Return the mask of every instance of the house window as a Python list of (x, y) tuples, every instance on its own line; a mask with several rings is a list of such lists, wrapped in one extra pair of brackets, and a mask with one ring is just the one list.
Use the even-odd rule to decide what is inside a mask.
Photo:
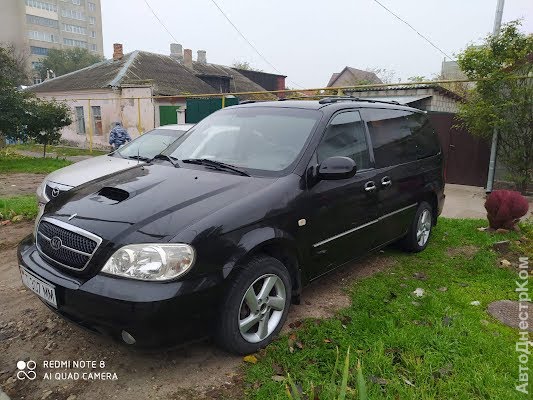
[(80, 0), (72, 0), (72, 4), (77, 5), (82, 5), (82, 1)]
[(76, 118), (77, 132), (79, 134), (85, 134), (86, 132), (85, 127), (84, 110), (83, 106), (79, 106), (81, 107), (75, 107)]
[(87, 48), (87, 42), (85, 41), (76, 40), (74, 39), (64, 38), (63, 40), (63, 44), (67, 46), (83, 48)]
[(89, 16), (89, 24), (94, 25), (95, 25), (96, 21), (95, 17)]
[(42, 62), (32, 62), (31, 65), (32, 63), (32, 68), (33, 70), (37, 70), (41, 68), (42, 66)]
[(91, 2), (88, 2), (88, 5), (89, 11), (94, 12), (96, 11), (96, 4)]
[(25, 2), (26, 6), (41, 9), (46, 11), (57, 12), (57, 6), (54, 4), (36, 0), (25, 0)]
[(37, 84), (42, 83), (42, 79), (39, 77), (34, 77), (33, 80), (33, 84)]
[(58, 38), (57, 35), (51, 34), (47, 32), (37, 31), (28, 31), (28, 36), (30, 39), (47, 42), (56, 43), (58, 42)]
[(86, 20), (85, 16), (83, 12), (77, 10), (67, 9), (63, 9), (62, 8), (61, 13), (63, 17), (73, 19), (85, 21)]
[(73, 33), (82, 35), (86, 35), (86, 28), (80, 26), (68, 24), (63, 24), (63, 31)]
[(91, 38), (96, 38), (96, 32), (95, 31), (91, 31)]
[(97, 45), (95, 44), (91, 44), (91, 50), (95, 52), (97, 51)]
[(58, 28), (59, 26), (58, 21), (56, 20), (51, 19), (27, 14), (26, 16), (27, 24), (39, 25), (54, 28)]
[(36, 55), (40, 55), (44, 56), (48, 55), (48, 49), (46, 48), (38, 47), (34, 46), (30, 46), (30, 48), (31, 54)]
[(101, 114), (101, 110), (100, 106), (91, 106), (92, 121), (94, 134), (99, 136), (103, 136), (103, 131)]

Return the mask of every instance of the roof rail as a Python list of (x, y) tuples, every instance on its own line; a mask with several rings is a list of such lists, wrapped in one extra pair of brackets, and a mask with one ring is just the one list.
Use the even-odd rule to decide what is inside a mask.
[(367, 98), (363, 98), (348, 96), (334, 96), (325, 98), (319, 100), (319, 104), (326, 104), (335, 103), (339, 101), (352, 101), (363, 102), (380, 103), (400, 105), (400, 103), (396, 101), (387, 101), (371, 99)]

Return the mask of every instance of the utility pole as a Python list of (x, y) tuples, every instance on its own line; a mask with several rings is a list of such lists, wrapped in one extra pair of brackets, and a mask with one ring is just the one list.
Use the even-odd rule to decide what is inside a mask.
[[(486, 193), (490, 193), (492, 192), (495, 173), (496, 166), (496, 162), (498, 139), (498, 132), (496, 128), (494, 128), (493, 131), (491, 149), (489, 166), (487, 182), (486, 189)], [(498, 0), (497, 5), (492, 35), (495, 37), (499, 36), (504, 6), (504, 0)]]

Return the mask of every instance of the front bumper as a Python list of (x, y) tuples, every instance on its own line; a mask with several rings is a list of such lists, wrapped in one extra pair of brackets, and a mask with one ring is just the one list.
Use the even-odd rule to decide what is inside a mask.
[(129, 333), (135, 340), (135, 346), (144, 347), (154, 347), (174, 345), (184, 341), (196, 339), (205, 335), (214, 319), (221, 294), (222, 274), (195, 279), (167, 282), (146, 282), (113, 277), (99, 274), (87, 280), (72, 276), (48, 264), (39, 254), (30, 235), (20, 243), (18, 250), (18, 263), (41, 279), (55, 286), (57, 305), (57, 309), (46, 303), (53, 311), (87, 329), (121, 340), (123, 331)]

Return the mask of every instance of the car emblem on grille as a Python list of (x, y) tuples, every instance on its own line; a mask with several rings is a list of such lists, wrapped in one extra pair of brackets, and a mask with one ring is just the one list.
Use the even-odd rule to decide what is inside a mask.
[(54, 198), (58, 196), (60, 194), (60, 190), (56, 187), (57, 188), (53, 188), (51, 194), (53, 198), (54, 196)]
[(50, 241), (50, 246), (51, 244), (52, 249), (57, 250), (59, 250), (62, 246), (62, 242), (60, 238), (58, 236), (54, 236)]

